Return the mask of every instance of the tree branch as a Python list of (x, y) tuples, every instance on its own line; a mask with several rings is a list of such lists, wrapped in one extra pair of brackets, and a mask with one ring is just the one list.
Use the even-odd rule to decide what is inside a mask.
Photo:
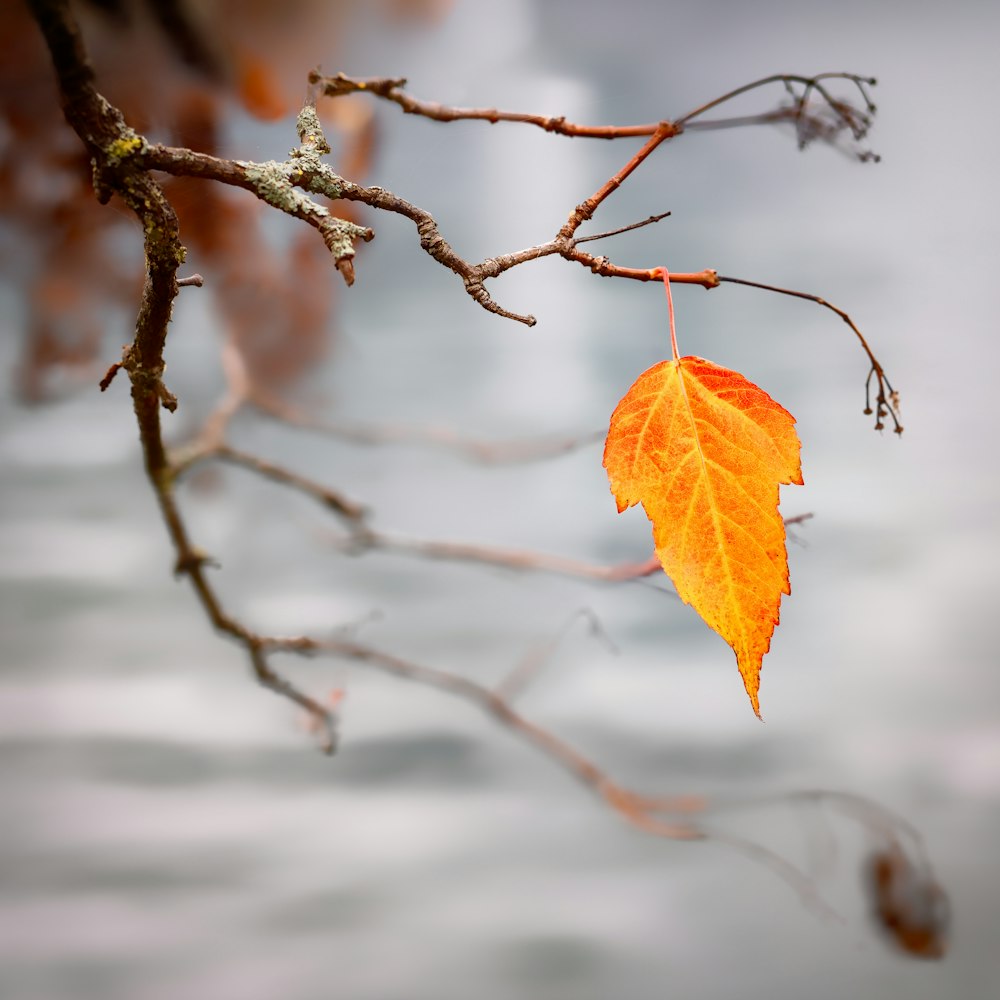
[(813, 302), (831, 311), (840, 317), (854, 333), (869, 360), (871, 366), (866, 381), (864, 414), (869, 415), (873, 414), (869, 393), (872, 377), (876, 380), (877, 391), (874, 428), (878, 430), (884, 429), (884, 417), (890, 416), (894, 425), (893, 432), (900, 436), (904, 430), (899, 418), (900, 395), (892, 386), (882, 365), (874, 354), (867, 341), (848, 313), (817, 295), (733, 277), (719, 276), (717, 282), (742, 285), (802, 299)]
[[(80, 34), (65, 0), (28, 0), (52, 56), (64, 112), (92, 159), (95, 191), (102, 203), (117, 193), (142, 224), (147, 269), (132, 342), (102, 380), (102, 390), (120, 369), (128, 375), (147, 473), (176, 554), (175, 572), (188, 578), (211, 625), (245, 648), (256, 680), (305, 710), (320, 732), (321, 748), (331, 753), (336, 743), (336, 711), (292, 685), (272, 668), (270, 657), (283, 652), (309, 657), (323, 653), (437, 689), (469, 702), (572, 775), (631, 825), (654, 836), (687, 840), (717, 839), (728, 843), (774, 870), (813, 903), (820, 904), (811, 879), (766, 847), (708, 830), (700, 818), (708, 805), (699, 798), (649, 796), (619, 784), (585, 754), (514, 708), (513, 701), (536, 672), (547, 651), (528, 658), (493, 687), (344, 638), (284, 637), (258, 634), (228, 611), (207, 574), (210, 558), (192, 543), (174, 492), (179, 478), (196, 463), (213, 458), (229, 462), (317, 498), (343, 522), (357, 550), (381, 548), (433, 558), (452, 558), (620, 581), (655, 571), (654, 560), (622, 567), (592, 567), (572, 560), (451, 543), (396, 538), (370, 529), (360, 504), (317, 482), (225, 444), (225, 430), (234, 413), (253, 397), (253, 388), (231, 352), (228, 360), (229, 394), (189, 448), (169, 456), (162, 438), (161, 407), (173, 411), (178, 402), (163, 384), (164, 352), (173, 301), (182, 285), (201, 283), (199, 277), (176, 278), (185, 255), (172, 205), (148, 171), (209, 179), (249, 190), (258, 198), (317, 229), (348, 285), (353, 279), (354, 243), (372, 238), (372, 230), (336, 218), (304, 193), (355, 201), (408, 217), (415, 224), (423, 250), (461, 277), (467, 292), (489, 311), (532, 325), (534, 317), (511, 313), (494, 303), (483, 282), (525, 262), (554, 254), (586, 266), (595, 274), (646, 281), (659, 277), (657, 268), (627, 268), (579, 250), (579, 244), (598, 237), (576, 237), (578, 229), (660, 144), (696, 124), (702, 113), (751, 89), (776, 81), (803, 86), (793, 109), (800, 124), (809, 120), (808, 98), (815, 91), (859, 140), (869, 122), (830, 96), (823, 81), (835, 77), (853, 81), (874, 113), (864, 87), (875, 82), (844, 74), (766, 78), (711, 101), (674, 122), (663, 121), (647, 126), (580, 127), (563, 119), (479, 109), (451, 109), (412, 98), (402, 92), (403, 80), (311, 77), (327, 96), (366, 91), (397, 104), (405, 111), (445, 122), (466, 118), (526, 123), (565, 135), (613, 138), (648, 136), (648, 142), (591, 196), (577, 205), (555, 237), (548, 242), (474, 265), (454, 253), (429, 213), (382, 189), (362, 187), (333, 173), (320, 159), (330, 151), (311, 102), (306, 104), (297, 121), (300, 145), (285, 162), (255, 163), (224, 159), (145, 142), (97, 91)], [(912, 876), (927, 883), (930, 873), (904, 854), (899, 821), (873, 803), (852, 799), (853, 817), (881, 840), (880, 880), (875, 890), (884, 922), (903, 919), (888, 899), (892, 881)], [(896, 423), (896, 396), (876, 358), (849, 315), (817, 296), (717, 275), (713, 270), (671, 275), (674, 282), (716, 287), (725, 280), (811, 300), (839, 314), (855, 333), (868, 356), (878, 388), (878, 427), (887, 407)], [(654, 221), (663, 215), (599, 235), (605, 238)], [(932, 906), (944, 893), (927, 893)]]
[(261, 638), (225, 613), (205, 573), (207, 557), (192, 545), (173, 493), (174, 476), (162, 438), (159, 408), (176, 409), (177, 399), (163, 386), (164, 350), (172, 306), (178, 290), (176, 273), (186, 254), (180, 242), (177, 218), (167, 198), (136, 155), (146, 144), (129, 129), (120, 113), (96, 91), (81, 36), (65, 0), (29, 0), (52, 57), (66, 118), (85, 144), (94, 164), (95, 187), (102, 202), (116, 192), (141, 222), (144, 239), (146, 274), (132, 343), (126, 347), (119, 367), (128, 373), (146, 469), (176, 554), (175, 572), (188, 576), (208, 617), (216, 629), (231, 636), (247, 649), (257, 680), (306, 709), (323, 729), (322, 746), (331, 753), (335, 744), (334, 717), (322, 706), (273, 672), (265, 661)]
[(553, 117), (522, 113), (502, 111), (492, 108), (466, 108), (450, 107), (434, 102), (420, 100), (405, 93), (403, 89), (407, 83), (406, 79), (380, 78), (356, 79), (339, 73), (332, 77), (324, 77), (317, 70), (309, 74), (310, 83), (317, 86), (321, 95), (332, 98), (349, 94), (366, 93), (396, 104), (407, 114), (414, 114), (440, 122), (452, 122), (462, 120), (478, 120), (492, 123), (509, 122), (533, 125), (546, 131), (566, 136), (611, 139), (641, 137), (653, 134), (662, 126), (662, 122), (630, 126), (587, 126), (568, 122), (563, 116)]
[[(630, 126), (607, 125), (591, 126), (570, 122), (563, 116), (556, 117), (486, 108), (452, 107), (414, 97), (404, 91), (407, 81), (402, 78), (351, 78), (341, 72), (329, 78), (314, 70), (308, 78), (316, 94), (332, 98), (353, 94), (368, 94), (397, 105), (406, 113), (445, 123), (466, 120), (527, 124), (564, 136), (612, 140), (650, 136), (668, 127), (671, 137), (692, 129), (702, 130), (789, 120), (796, 124), (800, 148), (817, 138), (833, 143), (843, 130), (848, 130), (856, 142), (868, 133), (876, 108), (866, 88), (876, 85), (876, 79), (843, 72), (828, 72), (809, 77), (792, 74), (775, 74), (739, 87), (707, 102), (671, 122), (662, 121)], [(757, 115), (713, 121), (699, 120), (703, 114), (744, 94), (774, 83), (782, 83), (793, 100), (792, 106)], [(846, 81), (855, 87), (864, 103), (862, 109), (833, 96), (825, 82), (832, 80)], [(823, 100), (821, 112), (812, 112), (808, 103), (813, 92)], [(857, 153), (861, 160), (879, 160), (869, 150)], [(829, 112), (832, 120), (823, 119), (823, 110)], [(795, 91), (795, 85), (801, 86), (801, 93)]]

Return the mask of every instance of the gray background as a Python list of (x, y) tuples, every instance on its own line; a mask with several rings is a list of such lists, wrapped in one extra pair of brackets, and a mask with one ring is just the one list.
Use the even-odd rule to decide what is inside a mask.
[[(1000, 682), (997, 670), (996, 254), (996, 4), (761, 3), (460, 2), (438, 29), (416, 32), (370, 25), (336, 63), (348, 72), (408, 75), (413, 93), (446, 102), (534, 110), (597, 123), (673, 117), (735, 85), (768, 73), (847, 69), (879, 76), (878, 166), (857, 164), (825, 147), (799, 154), (787, 130), (763, 129), (689, 135), (664, 147), (597, 215), (599, 229), (673, 209), (663, 225), (600, 246), (621, 263), (719, 272), (817, 292), (853, 313), (902, 391), (905, 436), (876, 435), (861, 412), (865, 359), (838, 318), (810, 304), (738, 288), (676, 290), (681, 348), (743, 371), (798, 416), (807, 486), (784, 491), (783, 512), (817, 515), (790, 548), (793, 588), (762, 677), (763, 726), (752, 717), (729, 651), (686, 607), (643, 585), (618, 588), (380, 556), (352, 562), (331, 551), (321, 513), (237, 472), (187, 504), (197, 540), (224, 563), (219, 582), (232, 606), (263, 630), (319, 630), (381, 611), (362, 636), (381, 647), (482, 679), (496, 677), (582, 605), (592, 609), (621, 649), (616, 657), (576, 627), (522, 706), (634, 786), (739, 799), (819, 786), (855, 791), (901, 812), (920, 828), (956, 911), (952, 953), (939, 965), (904, 961), (868, 930), (857, 872), (866, 843), (848, 823), (827, 826), (780, 801), (718, 820), (809, 865), (844, 920), (813, 915), (772, 872), (724, 846), (659, 842), (630, 831), (553, 767), (459, 702), (343, 664), (287, 664), (311, 691), (346, 685), (343, 752), (331, 762), (314, 752), (293, 710), (249, 681), (242, 655), (210, 632), (188, 590), (170, 579), (171, 556), (141, 471), (125, 385), (25, 411), (5, 388), (0, 404), (0, 620), (2, 624), (0, 992), (4, 997), (428, 998), (491, 997), (994, 997), (1000, 989), (996, 845), (1000, 836)], [(540, 317), (531, 331), (481, 313), (449, 274), (418, 254), (409, 223), (374, 217), (377, 234), (340, 309), (338, 350), (310, 389), (328, 414), (449, 426), (486, 439), (600, 428), (633, 377), (669, 350), (661, 289), (595, 278), (561, 261), (526, 266), (492, 285), (502, 303)], [(605, 562), (645, 555), (649, 530), (641, 511), (616, 517), (595, 445), (549, 463), (481, 470), (442, 452), (400, 448), (361, 449), (247, 422), (236, 437), (370, 503), (387, 531), (530, 547)], [(382, 109), (383, 148), (372, 180), (431, 210), (457, 249), (472, 260), (548, 239), (572, 207), (626, 160), (630, 146), (563, 139), (512, 126), (436, 125)], [(207, 296), (184, 293), (169, 347), (170, 386), (183, 400), (171, 433), (189, 432), (218, 387), (217, 342)], [(283, 157), (291, 129), (236, 126), (235, 156)], [(20, 305), (6, 287), (4, 356), (12, 365)], [(125, 336), (109, 330), (109, 359)]]

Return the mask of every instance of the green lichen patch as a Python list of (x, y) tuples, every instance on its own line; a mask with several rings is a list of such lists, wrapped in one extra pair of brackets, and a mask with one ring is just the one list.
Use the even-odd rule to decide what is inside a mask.
[(337, 261), (354, 256), (355, 252), (354, 242), (360, 239), (364, 240), (370, 238), (370, 230), (343, 219), (331, 216), (323, 226), (323, 238), (330, 252)]
[(106, 151), (108, 163), (113, 166), (118, 165), (142, 149), (145, 144), (144, 139), (129, 129), (127, 134), (112, 141)]
[(292, 215), (311, 214), (325, 216), (329, 214), (325, 208), (315, 203), (305, 194), (294, 187), (293, 176), (300, 174), (299, 168), (272, 160), (261, 163), (237, 161), (258, 194), (263, 200), (282, 211)]
[(331, 153), (331, 148), (327, 141), (321, 124), (315, 109), (312, 105), (306, 105), (299, 113), (296, 123), (296, 128), (300, 141), (305, 148), (292, 151), (292, 156), (299, 157), (310, 155), (315, 157)]

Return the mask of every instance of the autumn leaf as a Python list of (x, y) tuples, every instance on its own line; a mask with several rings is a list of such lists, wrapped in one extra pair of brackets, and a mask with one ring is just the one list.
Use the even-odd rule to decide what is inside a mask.
[(287, 116), (290, 107), (283, 94), (277, 74), (272, 66), (263, 58), (248, 52), (238, 52), (236, 58), (236, 83), (239, 96), (245, 108), (253, 115), (262, 121), (275, 121)]
[(942, 958), (947, 951), (950, 919), (950, 904), (944, 889), (937, 883), (926, 859), (909, 857), (892, 837), (885, 846), (878, 849), (868, 861), (866, 882), (874, 920), (889, 941), (902, 951), (915, 957), (930, 959)]
[(778, 484), (801, 484), (800, 447), (792, 415), (741, 374), (695, 356), (676, 358), (676, 335), (672, 336), (675, 358), (652, 366), (637, 379), (613, 412), (603, 460), (620, 512), (640, 502), (652, 524), (656, 554), (680, 595), (733, 648), (754, 712), (759, 716), (759, 671), (779, 617), (780, 595), (790, 593), (784, 523), (778, 512)]

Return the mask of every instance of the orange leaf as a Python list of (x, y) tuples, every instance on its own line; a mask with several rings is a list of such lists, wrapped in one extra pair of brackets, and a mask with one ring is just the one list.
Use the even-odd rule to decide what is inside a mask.
[(652, 523), (656, 554), (680, 595), (733, 648), (753, 709), (759, 718), (759, 672), (779, 615), (780, 594), (790, 594), (784, 525), (777, 509), (779, 484), (801, 484), (800, 447), (792, 415), (740, 374), (698, 357), (689, 356), (656, 364), (637, 379), (613, 412), (603, 459), (620, 512), (640, 502)]
[(238, 53), (236, 60), (237, 90), (244, 107), (253, 115), (262, 121), (276, 121), (286, 116), (289, 110), (287, 101), (282, 93), (282, 89), (275, 69), (262, 58), (250, 53)]

